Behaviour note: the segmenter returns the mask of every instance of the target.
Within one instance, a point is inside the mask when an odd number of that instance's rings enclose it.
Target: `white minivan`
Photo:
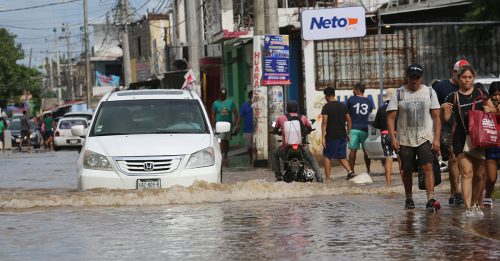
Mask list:
[[[229,132],[230,124],[226,122],[217,122],[216,131],[212,129],[208,115],[197,93],[185,90],[157,89],[155,90],[131,90],[108,93],[102,98],[98,105],[90,127],[86,130],[81,125],[72,127],[73,135],[86,137],[77,165],[77,183],[80,190],[98,188],[121,189],[136,189],[167,188],[175,185],[190,186],[196,181],[206,181],[212,183],[220,183],[222,160],[217,133]]]

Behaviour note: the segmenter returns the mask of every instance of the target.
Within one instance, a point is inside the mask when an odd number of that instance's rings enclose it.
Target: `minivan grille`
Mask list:
[[[173,171],[177,169],[182,159],[182,156],[162,156],[158,157],[115,157],[114,160],[116,162],[118,169],[122,172],[127,175],[140,175],[161,174],[168,173]]]

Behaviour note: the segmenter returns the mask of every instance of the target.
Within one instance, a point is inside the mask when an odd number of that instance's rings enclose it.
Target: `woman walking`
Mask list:
[[[485,101],[476,98],[480,96],[487,96],[487,93],[473,86],[476,73],[472,66],[468,65],[464,65],[458,69],[457,73],[460,87],[458,91],[447,97],[446,102],[442,106],[444,113],[445,119],[448,120],[453,112],[457,120],[456,127],[452,140],[453,152],[458,158],[460,171],[462,178],[462,190],[465,202],[466,210],[466,216],[482,216],[484,215],[480,207],[481,203],[481,197],[484,187],[484,176],[485,170],[484,151],[469,151],[466,142],[469,123],[468,118],[468,114],[474,102],[476,110],[483,110],[488,113],[496,112],[492,102],[489,98]]]

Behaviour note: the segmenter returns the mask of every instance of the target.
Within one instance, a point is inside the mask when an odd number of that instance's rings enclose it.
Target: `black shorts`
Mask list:
[[[27,130],[21,130],[21,137],[19,138],[24,139],[22,138],[27,137],[27,139],[30,139],[30,132]]]
[[[402,165],[403,173],[412,173],[416,171],[417,163],[420,165],[430,163],[432,164],[434,159],[434,155],[431,149],[432,147],[430,141],[426,141],[426,142],[417,147],[401,146],[399,153]]]

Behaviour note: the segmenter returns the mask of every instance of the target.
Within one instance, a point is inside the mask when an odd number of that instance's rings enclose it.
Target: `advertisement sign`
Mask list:
[[[265,35],[264,40],[264,56],[262,81],[262,85],[287,85],[291,84],[289,74],[289,58],[290,54],[289,47],[289,37],[286,35]]]
[[[335,8],[308,10],[302,11],[302,18],[301,27],[303,40],[318,40],[343,38],[362,37],[366,35],[365,11],[363,7],[348,7],[346,8]]]
[[[120,77],[115,75],[111,75],[107,76],[103,74],[102,74],[98,71],[96,71],[96,86],[99,87],[104,86],[108,86],[119,87],[120,83]]]

